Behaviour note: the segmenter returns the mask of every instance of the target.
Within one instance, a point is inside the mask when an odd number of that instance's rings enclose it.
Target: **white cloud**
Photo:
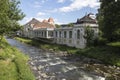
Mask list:
[[[58,3],[62,3],[66,1],[64,0],[58,0]]]
[[[39,1],[35,1],[34,3],[34,7],[37,8],[41,7],[41,3]]]
[[[62,7],[58,9],[58,11],[63,12],[68,12],[77,10],[81,9],[85,7],[96,8],[98,8],[100,4],[98,1],[99,0],[70,0],[73,2],[68,6]]]
[[[39,8],[43,6],[41,5],[48,1],[49,0],[36,0],[33,4],[33,5],[35,8]]]
[[[42,12],[39,12],[38,11],[37,16],[41,16],[46,14]]]

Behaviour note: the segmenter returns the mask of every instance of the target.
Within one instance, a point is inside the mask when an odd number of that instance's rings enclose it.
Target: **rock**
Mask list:
[[[34,66],[34,63],[33,62],[29,63],[33,66]]]
[[[41,76],[45,78],[49,77],[44,73],[42,73]]]
[[[48,50],[53,52],[55,50],[52,49],[50,49]]]
[[[115,68],[119,70],[120,70],[120,67]]]
[[[38,70],[37,69],[35,66],[31,68],[34,70]]]

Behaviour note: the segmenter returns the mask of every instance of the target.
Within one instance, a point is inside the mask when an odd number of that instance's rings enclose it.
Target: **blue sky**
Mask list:
[[[55,23],[58,24],[64,24],[72,22],[76,22],[77,18],[79,18],[83,17],[86,13],[90,13],[91,12],[95,14],[97,13],[97,9],[99,8],[99,4],[98,0],[20,0],[21,2],[20,7],[26,16],[21,22],[20,20],[20,24],[24,24],[29,21],[33,18],[35,18],[41,21],[44,19],[48,19],[50,17],[54,18]]]

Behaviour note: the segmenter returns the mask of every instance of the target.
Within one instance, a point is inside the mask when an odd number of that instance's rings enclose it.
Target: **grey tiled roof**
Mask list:
[[[86,15],[80,19],[77,19],[77,23],[79,24],[84,23],[97,23],[96,19],[91,18],[89,13],[88,15]]]

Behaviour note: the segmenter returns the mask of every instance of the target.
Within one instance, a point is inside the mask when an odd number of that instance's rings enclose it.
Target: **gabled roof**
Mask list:
[[[34,18],[27,23],[24,25],[28,25],[40,23],[40,21]]]
[[[35,23],[34,28],[55,28],[55,25],[51,24],[47,22],[41,22],[36,24]]]
[[[55,28],[55,25],[50,23],[46,20],[44,20],[41,22],[38,20],[34,18],[32,20],[25,24],[26,25],[32,26],[34,28]],[[49,17],[49,19],[50,19],[50,18]],[[52,18],[52,20],[53,20],[53,19]]]
[[[77,19],[77,24],[86,23],[97,23],[96,19],[94,19],[91,17],[89,16],[92,14],[87,14],[89,15],[86,15],[80,19]]]

